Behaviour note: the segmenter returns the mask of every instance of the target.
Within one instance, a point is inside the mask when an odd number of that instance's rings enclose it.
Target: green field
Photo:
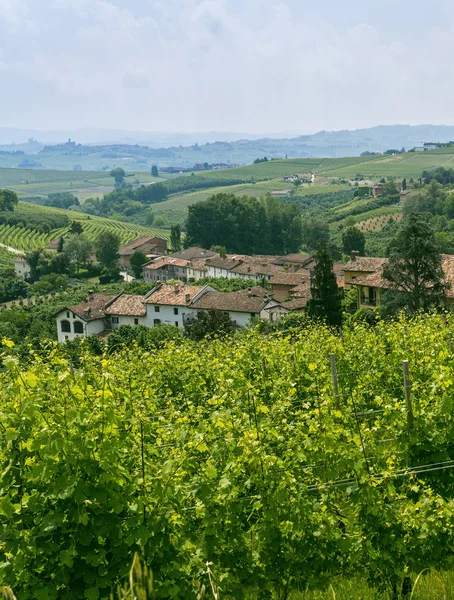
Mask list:
[[[30,214],[39,212],[45,214],[64,214],[71,220],[82,222],[86,236],[89,240],[94,241],[101,231],[113,230],[120,237],[121,243],[125,243],[142,235],[155,235],[168,240],[170,239],[170,232],[166,230],[141,226],[105,218],[86,215],[81,213],[20,202],[19,205],[21,212]],[[68,228],[55,229],[46,234],[26,227],[14,226],[2,224],[0,228],[0,243],[24,251],[30,251],[44,246],[50,241],[67,234]]]

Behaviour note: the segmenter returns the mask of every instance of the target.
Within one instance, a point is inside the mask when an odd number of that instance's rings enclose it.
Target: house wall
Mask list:
[[[261,311],[260,316],[262,318],[274,322],[289,313],[289,310],[279,305],[270,308],[265,310],[265,309]]]
[[[373,288],[375,291],[375,302],[372,300],[373,296],[372,288],[365,286],[358,286],[358,308],[373,308],[380,305],[382,300],[382,297],[385,292],[386,291],[379,288]]]
[[[272,293],[275,299],[279,301],[282,301],[290,297],[290,290],[296,286],[296,284],[288,285],[290,284],[272,284]]]
[[[112,329],[118,328],[123,325],[127,325],[134,326],[136,325],[135,321],[137,318],[138,322],[137,325],[146,325],[146,317],[139,317],[119,315],[111,315],[110,320]],[[113,320],[116,316],[119,322],[115,323]]]
[[[159,319],[161,323],[176,325],[179,327],[183,327],[184,323],[183,319],[191,318],[191,317],[195,318],[196,314],[195,310],[190,306],[175,306],[147,304],[147,311],[143,324],[147,327],[155,327],[154,319]],[[155,312],[155,306],[159,306],[159,312]],[[178,313],[176,316],[173,309],[178,309]]]
[[[105,330],[105,323],[103,319],[99,319],[87,322],[80,318],[72,312],[64,310],[57,315],[57,323],[58,341],[63,342],[69,339],[82,336],[88,337],[89,335],[101,333]],[[80,334],[74,332],[74,324],[76,321],[83,324],[84,333]],[[62,332],[62,321],[69,321],[71,332]]]
[[[15,271],[16,275],[24,279],[26,279],[29,275],[31,271],[29,266],[28,263],[18,262],[14,262]]]
[[[211,265],[206,265],[208,269],[207,274],[206,276],[211,277],[229,277],[229,273],[230,273],[227,269],[210,266]]]

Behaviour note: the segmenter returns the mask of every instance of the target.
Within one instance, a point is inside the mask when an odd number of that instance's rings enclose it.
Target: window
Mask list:
[[[111,318],[112,324],[119,324],[119,317],[113,316]]]
[[[178,315],[179,313],[179,309],[176,307],[175,306],[173,310],[174,314],[174,315]]]
[[[70,318],[70,313],[68,310],[66,313],[67,318]]]
[[[175,326],[177,326],[178,328],[179,324],[178,321],[175,321]]]
[[[161,320],[159,319],[154,319],[154,324],[155,326],[161,324]]]
[[[155,311],[156,312],[160,312],[160,306],[156,306],[154,307]]]
[[[139,324],[139,319],[137,318],[134,319],[134,324],[137,325]]]
[[[83,323],[79,321],[75,321],[74,324],[74,333],[81,334],[85,333],[84,332],[84,330]]]
[[[64,332],[71,332],[71,326],[69,321],[64,320],[62,321],[61,322],[61,331]]]

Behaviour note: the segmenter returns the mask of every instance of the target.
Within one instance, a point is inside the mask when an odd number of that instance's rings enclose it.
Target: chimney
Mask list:
[[[187,293],[185,295],[185,302],[188,303],[189,303],[191,298],[190,299],[190,295],[191,294]]]
[[[252,297],[252,291],[250,287],[248,290],[248,296],[249,298]]]
[[[358,256],[359,256],[359,251],[353,250],[351,253],[351,260],[354,261],[355,261]]]
[[[174,293],[177,294],[180,292],[180,288],[178,284],[177,283],[174,287]]]

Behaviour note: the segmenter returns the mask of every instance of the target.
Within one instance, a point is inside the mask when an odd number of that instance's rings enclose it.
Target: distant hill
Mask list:
[[[0,166],[17,168],[35,161],[47,169],[98,171],[111,169],[119,166],[129,171],[149,171],[153,164],[161,168],[172,166],[184,169],[192,168],[197,165],[221,163],[237,165],[250,164],[258,157],[279,158],[335,158],[359,156],[362,152],[383,152],[389,149],[410,149],[425,142],[446,142],[454,140],[454,126],[434,125],[391,125],[365,129],[328,132],[324,130],[314,134],[294,137],[282,137],[277,134],[261,137],[249,134],[207,132],[196,134],[178,133],[113,131],[89,129],[71,132],[75,144],[67,144],[66,132],[39,132],[28,130],[0,129]],[[17,156],[17,149],[25,154]],[[6,143],[15,140],[16,144]]]

